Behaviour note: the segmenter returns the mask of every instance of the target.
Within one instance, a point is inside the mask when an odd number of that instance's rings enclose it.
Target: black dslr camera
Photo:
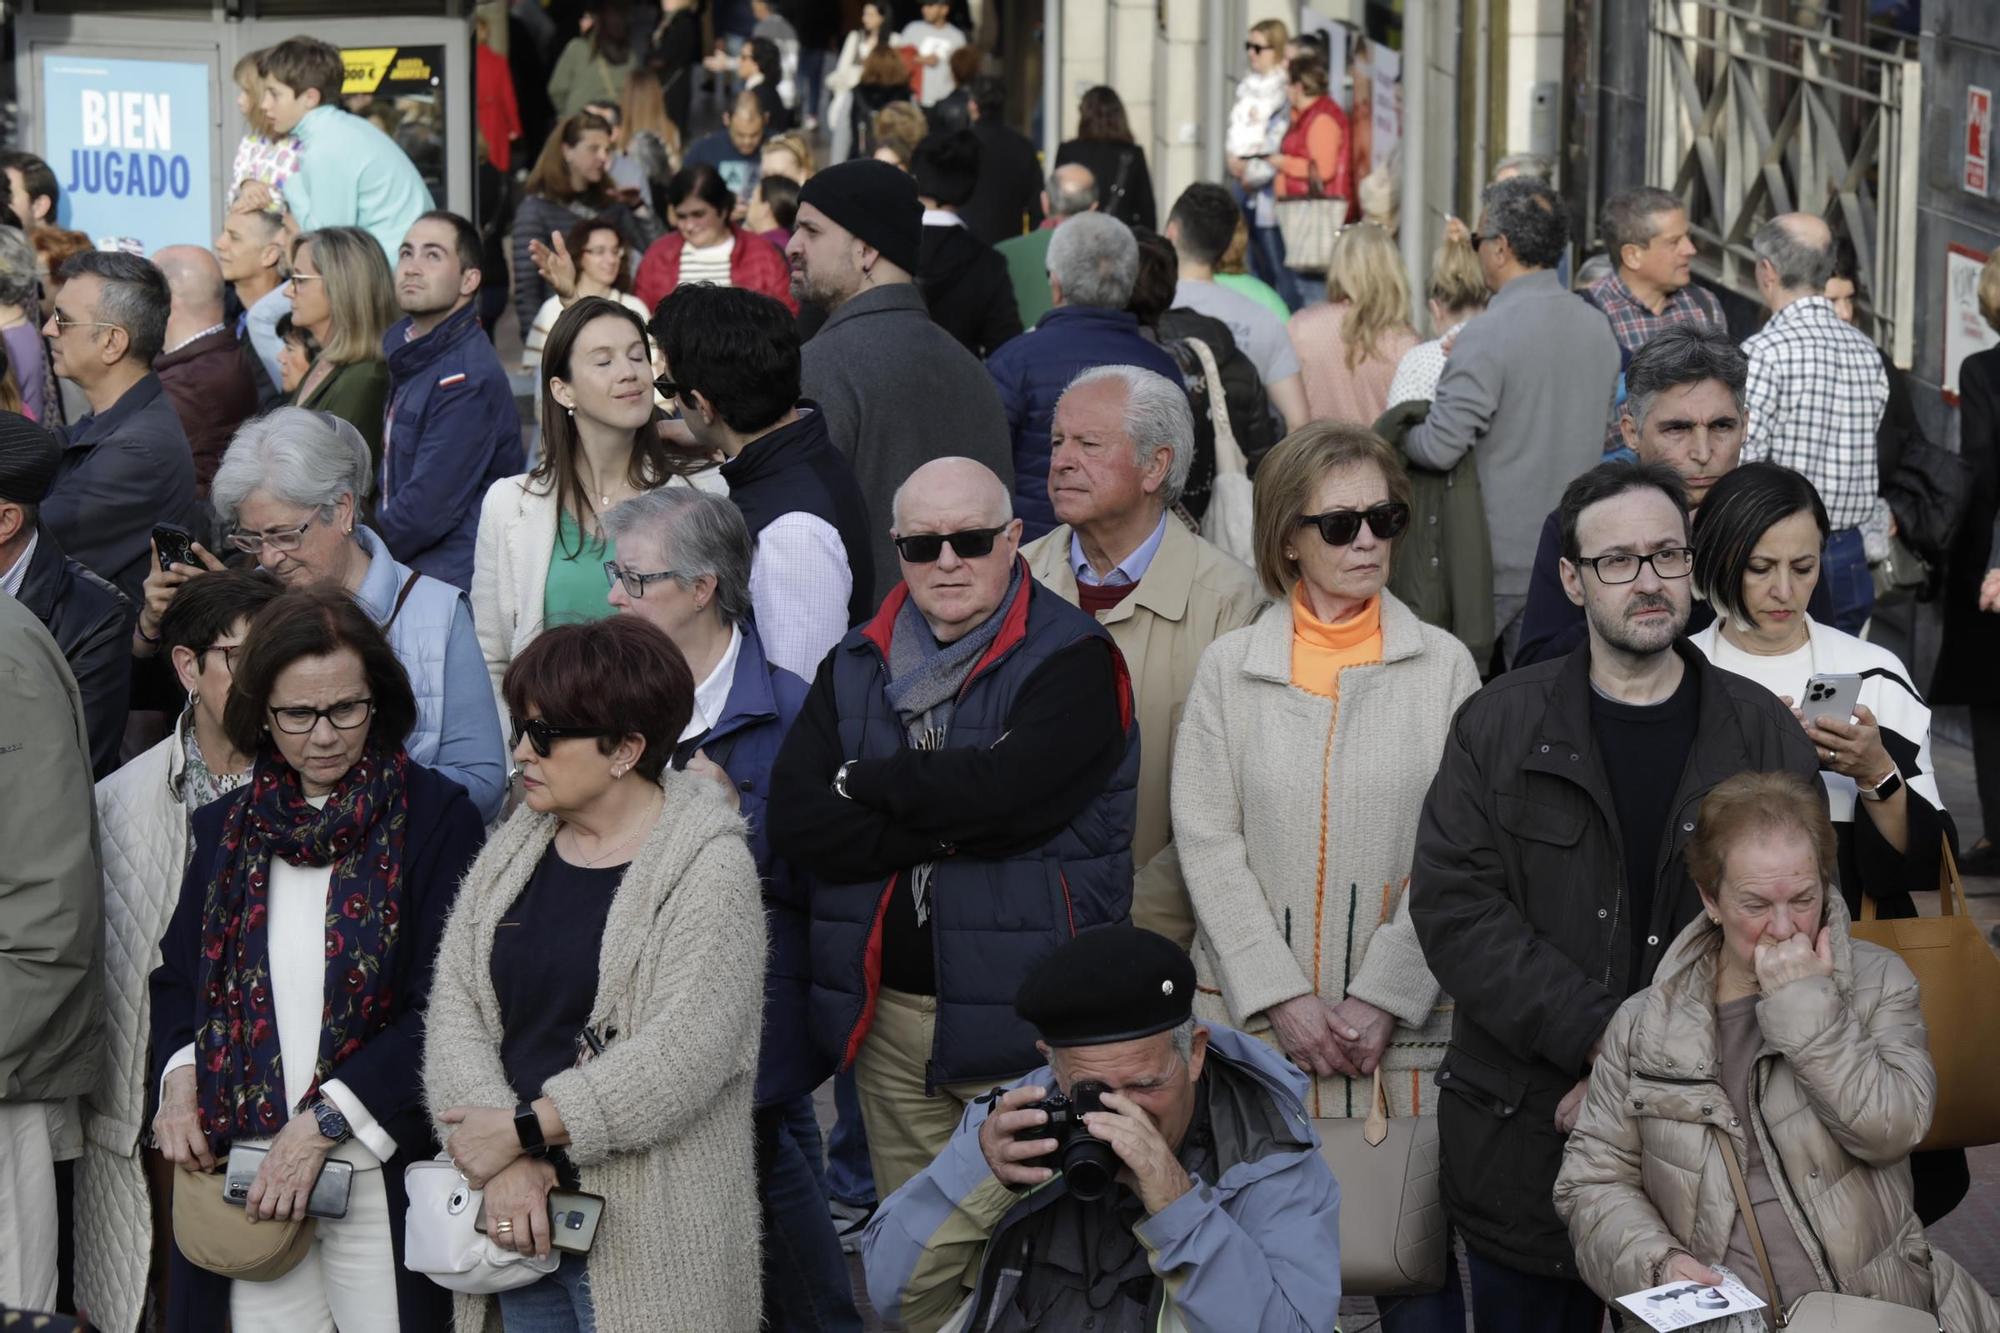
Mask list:
[[[1101,1199],[1110,1192],[1121,1162],[1110,1145],[1092,1135],[1082,1120],[1085,1114],[1104,1111],[1101,1098],[1108,1088],[1101,1082],[1087,1080],[1074,1083],[1066,1097],[1060,1090],[1025,1109],[1042,1109],[1048,1116],[1046,1124],[1024,1128],[1015,1135],[1020,1142],[1055,1138],[1058,1147],[1049,1155],[1022,1164],[1049,1166],[1062,1172],[1069,1195],[1086,1202]]]

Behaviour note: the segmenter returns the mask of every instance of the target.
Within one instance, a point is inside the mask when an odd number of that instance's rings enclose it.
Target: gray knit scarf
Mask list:
[[[1016,561],[1005,596],[997,610],[973,630],[949,644],[939,645],[913,597],[906,598],[893,627],[888,658],[890,677],[886,695],[904,724],[911,747],[921,750],[941,750],[948,735],[956,700],[973,669],[991,646],[1017,597],[1025,595],[1021,562]],[[912,883],[913,900],[919,926],[928,920],[927,893],[935,863],[927,862],[914,868]]]

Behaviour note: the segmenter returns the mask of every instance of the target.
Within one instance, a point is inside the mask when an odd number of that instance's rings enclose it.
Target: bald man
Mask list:
[[[1832,597],[1835,626],[1859,634],[1872,611],[1874,597],[1862,527],[1873,519],[1886,525],[1886,507],[1879,498],[1877,431],[1888,401],[1888,383],[1881,357],[1871,340],[1845,321],[1823,293],[1834,268],[1834,239],[1826,222],[1815,214],[1789,213],[1774,218],[1757,230],[1752,240],[1757,287],[1772,315],[1762,330],[1744,342],[1750,368],[1744,397],[1749,419],[1742,461],[1772,461],[1799,471],[1813,482],[1826,508],[1829,528],[1820,579]]]
[[[1023,327],[1031,329],[1052,306],[1046,261],[1054,229],[1069,218],[1098,209],[1096,180],[1088,167],[1073,162],[1054,169],[1039,199],[1047,219],[1035,230],[997,242],[995,248],[1007,262]]]
[[[236,429],[259,410],[259,373],[253,354],[239,339],[224,315],[225,279],[214,253],[194,245],[175,245],[160,250],[151,258],[168,282],[171,304],[163,350],[153,365],[186,434],[194,456],[198,497],[205,500],[214,474]]]
[[[824,1052],[854,1070],[877,1191],[883,1199],[927,1165],[950,1137],[968,1100],[1039,1065],[1034,1032],[1013,1013],[1012,996],[1038,959],[1083,928],[1125,920],[1129,911],[1139,749],[1125,664],[1107,630],[1028,576],[1008,486],[989,468],[966,458],[942,458],[919,467],[894,494],[892,531],[901,577],[876,615],[829,652],[774,768],[768,830],[778,852],[813,880],[811,1030]]]

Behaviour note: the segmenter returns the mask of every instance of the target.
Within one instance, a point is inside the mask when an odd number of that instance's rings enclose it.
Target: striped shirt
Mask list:
[[[731,233],[721,242],[707,247],[683,246],[678,276],[680,284],[705,283],[725,287],[733,285],[731,280],[730,265],[735,243],[735,236]]]

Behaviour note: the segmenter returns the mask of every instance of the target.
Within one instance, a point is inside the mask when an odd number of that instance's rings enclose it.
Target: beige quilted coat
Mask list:
[[[143,1307],[153,1239],[151,1204],[137,1145],[144,1134],[150,1001],[147,978],[159,961],[159,945],[177,902],[188,850],[188,813],[171,791],[186,761],[178,725],[168,737],[98,783],[95,790],[102,840],[105,919],[103,1058],[98,1085],[83,1101],[84,1153],[77,1166],[75,1216],[76,1298],[96,1327],[121,1333],[137,1327]]]
[[[682,1329],[717,1333],[755,1333],[761,1324],[760,1229],[751,1108],[762,1016],[765,931],[761,884],[744,840],[743,823],[706,779],[667,771],[665,813],[632,862],[613,899],[602,939],[593,1026],[620,1034],[603,1055],[544,1084],[570,1136],[568,1155],[580,1171],[582,1189],[605,1197],[605,1210],[588,1263],[597,1327],[607,1332]],[[440,950],[428,1006],[424,1072],[426,1099],[433,1116],[456,1104],[511,1108],[516,1102],[498,1054],[503,1028],[490,971],[495,925],[521,892],[557,830],[557,820],[522,806],[492,836],[462,883]],[[458,1333],[499,1333],[499,1305],[490,1299],[460,1296],[455,1303]]]
[[[1908,1155],[1929,1127],[1936,1087],[1914,976],[1894,952],[1850,938],[1845,904],[1834,894],[1828,904],[1835,969],[1832,977],[1794,981],[1762,997],[1756,1010],[1765,1041],[1758,1055],[1753,1123],[1739,1125],[1719,1079],[1714,997],[1720,930],[1699,915],[1674,943],[1651,986],[1625,1001],[1607,1028],[1578,1125],[1568,1140],[1554,1201],[1570,1232],[1582,1277],[1607,1300],[1655,1284],[1668,1253],[1679,1248],[1710,1264],[1724,1254],[1738,1210],[1712,1126],[1722,1126],[1740,1153],[1755,1132],[1783,1204],[1825,1288],[1936,1312],[1950,1333],[1989,1333],[2000,1328],[2000,1308],[1948,1255],[1930,1246],[1913,1211]]]
[[[1382,1066],[1391,1115],[1431,1114],[1436,1096],[1434,1077],[1449,1036],[1452,1006],[1429,971],[1411,922],[1406,893],[1420,813],[1457,707],[1479,687],[1468,650],[1447,632],[1425,624],[1386,590],[1382,595],[1383,662],[1341,671],[1338,703],[1291,685],[1292,620],[1289,601],[1269,605],[1251,625],[1219,638],[1203,656],[1180,723],[1172,779],[1173,828],[1182,869],[1198,920],[1196,1012],[1276,1043],[1264,1010],[1286,1000],[1313,993],[1335,1003],[1350,993],[1398,1018]],[[1369,1085],[1337,1076],[1315,1079],[1306,1110],[1317,1119],[1367,1114]]]

